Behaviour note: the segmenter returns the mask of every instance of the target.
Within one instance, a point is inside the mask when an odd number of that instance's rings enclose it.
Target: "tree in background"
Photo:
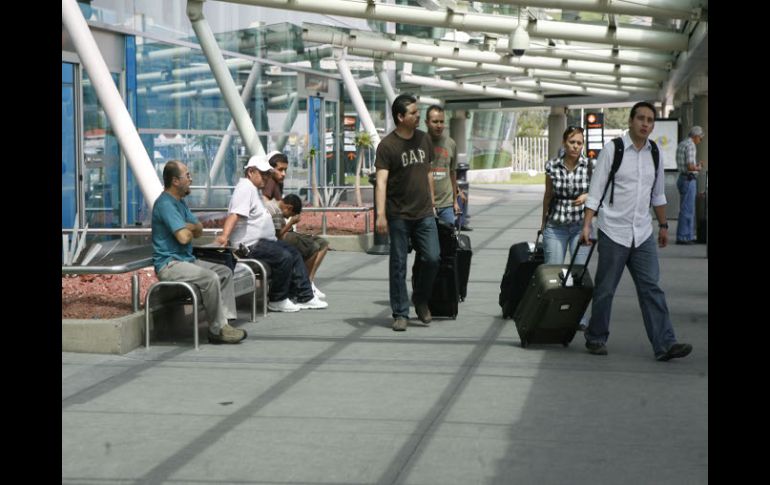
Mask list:
[[[547,127],[548,114],[549,110],[547,109],[529,109],[520,112],[517,122],[517,128],[516,137],[539,137],[543,135]]]
[[[354,140],[356,147],[358,147],[358,158],[355,173],[355,198],[357,207],[362,207],[362,198],[360,186],[360,179],[362,166],[366,150],[372,147],[373,143],[370,133],[366,131],[362,131],[357,133]]]

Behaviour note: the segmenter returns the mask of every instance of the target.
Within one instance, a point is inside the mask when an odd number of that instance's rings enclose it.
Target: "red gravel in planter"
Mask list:
[[[127,315],[132,313],[131,296],[131,273],[113,275],[107,274],[81,275],[70,275],[62,276],[62,319],[93,319],[114,318]],[[152,266],[138,271],[140,283],[140,308],[142,308],[147,289],[154,283],[158,281]]]

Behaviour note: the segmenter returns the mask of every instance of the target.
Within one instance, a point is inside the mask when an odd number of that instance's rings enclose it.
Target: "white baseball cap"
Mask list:
[[[249,160],[245,167],[246,168],[252,167],[256,167],[260,172],[269,172],[273,170],[269,163],[268,163],[266,155],[253,155]]]

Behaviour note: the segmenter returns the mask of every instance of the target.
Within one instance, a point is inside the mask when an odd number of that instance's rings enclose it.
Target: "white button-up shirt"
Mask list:
[[[638,246],[649,238],[652,233],[650,203],[655,207],[667,204],[664,192],[665,182],[663,153],[660,151],[660,159],[656,178],[650,142],[646,141],[641,150],[637,150],[627,132],[622,138],[625,147],[623,159],[615,176],[614,203],[610,204],[612,185],[608,189],[602,206],[598,213],[597,227],[615,242],[626,247]],[[597,160],[590,185],[588,198],[585,207],[597,211],[611,169],[614,156],[615,146],[613,142],[609,142],[602,150]]]

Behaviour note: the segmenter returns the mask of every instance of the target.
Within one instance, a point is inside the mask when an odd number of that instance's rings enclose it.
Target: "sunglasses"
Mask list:
[[[571,125],[567,128],[570,133],[577,131],[583,133],[584,129],[582,127],[578,126]]]

